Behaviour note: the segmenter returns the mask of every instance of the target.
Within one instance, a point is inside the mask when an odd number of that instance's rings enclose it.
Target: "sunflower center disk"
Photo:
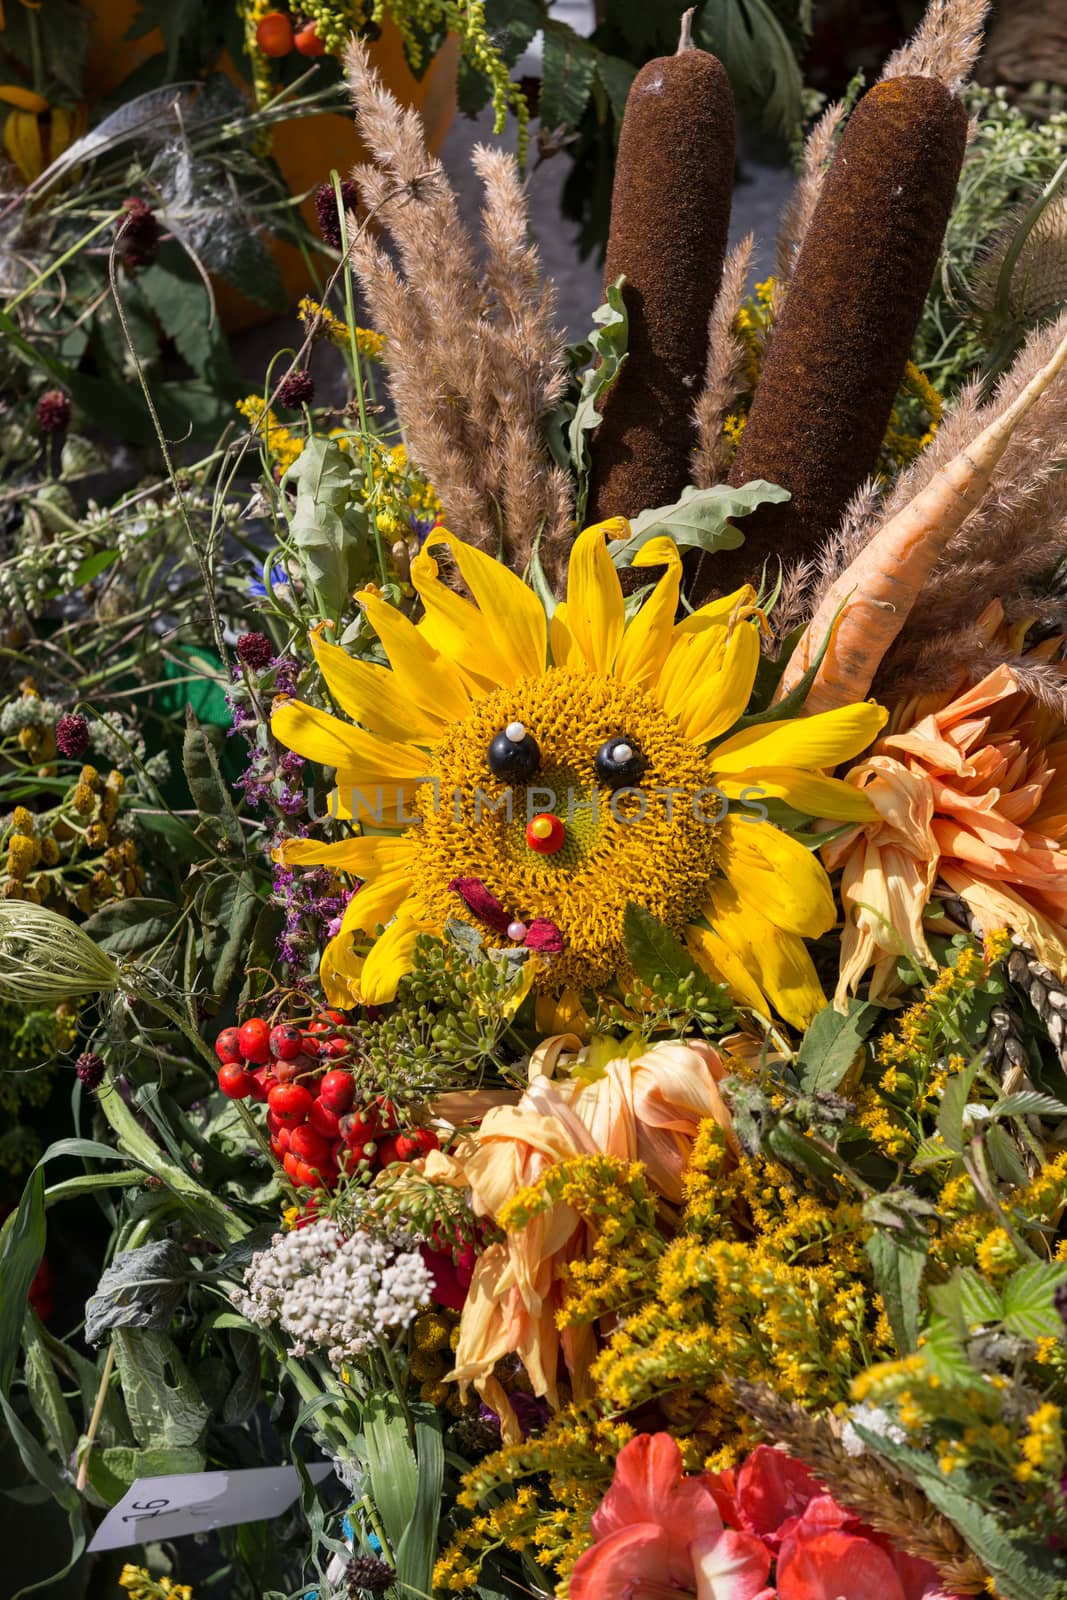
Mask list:
[[[467,719],[452,726],[431,753],[430,769],[434,782],[421,787],[417,802],[423,822],[411,835],[416,848],[415,885],[424,915],[437,922],[465,911],[448,884],[456,877],[480,878],[516,924],[547,917],[560,928],[565,946],[538,982],[545,989],[602,987],[623,964],[622,921],[627,902],[638,902],[677,933],[700,913],[716,863],[716,830],[693,800],[711,781],[703,751],[682,737],[651,696],[608,678],[552,667],[541,676],[500,689],[479,702]],[[522,783],[510,783],[493,774],[486,753],[501,730],[519,725],[537,741],[539,768]],[[597,780],[596,759],[605,742],[614,738],[640,751],[644,766],[638,785],[615,792]],[[563,831],[552,830],[553,850],[532,848],[528,825],[546,815]],[[486,932],[487,941],[506,947],[507,938]]]

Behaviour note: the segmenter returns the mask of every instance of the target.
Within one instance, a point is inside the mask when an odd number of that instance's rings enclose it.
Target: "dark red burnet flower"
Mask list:
[[[79,714],[64,714],[56,724],[55,733],[56,747],[61,754],[70,758],[77,759],[84,755],[89,745],[89,726],[85,717]]]
[[[135,195],[124,200],[122,208],[126,215],[119,221],[117,252],[127,269],[132,271],[151,265],[157,257],[161,239],[161,231],[156,214],[144,200]]]
[[[343,246],[341,226],[337,205],[337,198],[332,183],[323,183],[316,189],[315,204],[319,228],[325,243],[331,247],[340,250]],[[358,191],[353,180],[343,180],[340,185],[342,204],[346,212],[358,210]]]
[[[236,642],[236,652],[243,663],[255,671],[264,671],[270,664],[274,656],[274,648],[269,638],[260,632],[250,632],[241,636]]]
[[[345,1576],[348,1593],[353,1599],[366,1591],[376,1595],[385,1593],[394,1583],[396,1574],[392,1566],[378,1557],[361,1555],[349,1561],[345,1570]]]
[[[86,1090],[91,1092],[96,1090],[103,1080],[105,1071],[105,1064],[102,1058],[94,1052],[88,1051],[81,1054],[77,1059],[75,1065],[76,1075]]]
[[[296,370],[288,375],[279,386],[276,397],[279,404],[288,409],[298,409],[305,404],[312,404],[314,397],[314,380],[307,370]]]
[[[39,397],[37,404],[38,425],[42,433],[49,435],[64,432],[69,427],[71,416],[71,398],[61,390],[53,389],[45,392]]]

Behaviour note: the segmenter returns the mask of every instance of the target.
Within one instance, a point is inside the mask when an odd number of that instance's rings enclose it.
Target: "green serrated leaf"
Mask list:
[[[946,1387],[970,1387],[976,1382],[976,1371],[968,1359],[956,1330],[946,1318],[935,1316],[930,1318],[924,1329],[920,1349],[930,1373]]]
[[[721,1006],[721,996],[718,988],[692,957],[675,935],[642,906],[631,902],[625,908],[623,922],[623,941],[627,956],[636,975],[650,988],[668,981],[693,980],[693,991],[696,998],[715,1008]]]
[[[764,128],[772,128],[789,139],[796,136],[803,120],[803,80],[796,58],[780,22],[768,0],[705,0],[694,23],[694,38],[699,45],[716,55],[727,69],[737,99]]]
[[[588,42],[567,25],[549,17],[544,19],[544,38],[539,114],[543,128],[554,132],[560,129],[571,130],[576,128],[582,117],[592,92],[597,59],[596,54]]]
[[[162,1332],[118,1326],[112,1333],[112,1343],[128,1415],[135,1435],[142,1449],[197,1446],[210,1417],[210,1409],[204,1402],[173,1340]]]
[[[1062,1557],[1047,1544],[1027,1538],[1000,1523],[981,1500],[962,1486],[956,1474],[949,1478],[942,1475],[931,1455],[893,1441],[887,1435],[874,1433],[854,1420],[855,1431],[871,1451],[902,1468],[919,1486],[933,1506],[954,1524],[969,1547],[989,1571],[1003,1600],[1063,1600]]]
[[[781,502],[790,498],[788,491],[760,479],[739,487],[721,484],[705,489],[688,486],[676,503],[644,512],[630,523],[630,536],[609,543],[609,550],[616,567],[630,566],[639,550],[651,539],[662,536],[668,537],[681,547],[694,547],[709,552],[721,549],[734,549],[743,544],[743,531],[732,526],[730,519],[744,516],[762,504]]]
[[[844,1016],[832,1006],[827,1006],[813,1018],[806,1031],[798,1054],[797,1065],[801,1089],[806,1093],[827,1092],[835,1090],[845,1078],[866,1036],[875,1024],[881,1009],[853,998]]]
[[[1067,1263],[1038,1262],[1024,1267],[1014,1273],[1004,1286],[1002,1293],[1003,1325],[1009,1332],[1034,1341],[1044,1337],[1062,1337],[1063,1329],[1062,1319],[1054,1304],[1055,1291],[1067,1281]]]
[[[613,55],[598,53],[595,62],[596,76],[605,94],[615,120],[621,124],[630,90],[636,70],[632,63]]]
[[[938,1131],[947,1148],[955,1154],[961,1153],[963,1148],[963,1130],[964,1114],[980,1063],[977,1058],[961,1071],[949,1077],[944,1089],[937,1123]]]
[[[183,769],[195,806],[202,816],[215,822],[231,846],[242,855],[246,852],[243,830],[227,784],[223,776],[214,747],[191,709],[188,714],[183,751]]]
[[[112,956],[129,956],[147,951],[160,944],[171,930],[177,915],[177,907],[170,901],[145,898],[132,898],[105,906],[91,916],[84,925],[85,931]]]
[[[1041,1116],[1067,1116],[1067,1104],[1054,1096],[1035,1090],[1022,1090],[1004,1096],[991,1107],[990,1118],[1034,1115]]]
[[[876,1286],[881,1297],[901,1355],[910,1354],[918,1344],[920,1300],[920,1287],[929,1249],[929,1236],[920,1219],[901,1211],[899,1217],[900,1225],[891,1227],[875,1226],[865,1244],[865,1249],[872,1266]],[[865,1207],[865,1218],[872,1221],[869,1209]]]
[[[959,1287],[961,1311],[969,1326],[974,1326],[997,1322],[1001,1319],[1002,1311],[1001,1295],[996,1287],[973,1268],[960,1269],[956,1277]]]

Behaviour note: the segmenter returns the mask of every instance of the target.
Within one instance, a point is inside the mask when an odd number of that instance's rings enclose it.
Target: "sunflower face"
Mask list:
[[[836,914],[827,876],[808,848],[762,819],[759,797],[779,798],[808,815],[860,822],[871,814],[863,794],[823,772],[866,748],[885,722],[884,711],[869,704],[731,733],[749,702],[759,658],[761,620],[749,587],[675,623],[682,563],[672,542],[655,539],[640,552],[644,563],[668,568],[635,616],[629,620],[605,538],[626,535],[619,521],[586,530],[573,545],[566,598],[549,620],[535,594],[503,566],[439,529],[411,569],[424,612],[417,626],[370,593],[366,610],[391,664],[388,669],[353,659],[320,637],[314,648],[326,685],[348,722],[292,700],[278,706],[272,724],[281,743],[337,771],[338,813],[361,830],[337,844],[295,839],[282,847],[286,864],[326,864],[359,880],[339,933],[324,952],[320,976],[331,1004],[380,1003],[393,997],[421,932],[440,933],[450,917],[477,921],[489,945],[525,944],[540,953],[535,982],[546,993],[599,989],[627,975],[621,932],[625,907],[635,901],[686,941],[696,960],[743,1004],[801,1025],[825,1002],[803,941],[827,931]],[[430,547],[447,543],[473,602],[442,582]]]
[[[450,884],[457,878],[482,881],[515,924],[545,918],[559,928],[563,949],[538,973],[538,987],[596,988],[606,984],[624,965],[621,932],[626,903],[636,900],[679,934],[700,914],[715,867],[717,830],[711,770],[701,751],[682,738],[650,695],[606,677],[551,666],[541,676],[522,680],[487,696],[429,752],[432,782],[421,789],[416,805],[422,820],[413,835],[414,878],[420,915],[435,925],[467,912]],[[517,723],[536,744],[540,761],[524,784],[494,775],[486,755],[501,731]],[[597,777],[597,754],[607,742],[642,753],[640,784],[614,788]],[[529,824],[542,815],[557,818],[563,829],[559,848],[545,852],[530,844]],[[508,943],[488,932],[488,943]]]

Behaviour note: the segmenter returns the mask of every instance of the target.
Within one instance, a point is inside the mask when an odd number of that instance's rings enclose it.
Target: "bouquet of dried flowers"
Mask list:
[[[927,1600],[973,1594],[1057,1600],[1067,1583],[1067,1240],[1067,710],[1062,592],[1067,325],[1058,305],[1009,300],[1013,331],[989,370],[941,393],[932,377],[972,365],[972,322],[945,324],[933,267],[967,271],[956,184],[975,146],[964,85],[981,46],[982,6],[938,0],[859,105],[828,108],[811,134],[774,279],[747,292],[748,245],[727,250],[733,91],[692,31],[635,77],[623,120],[604,302],[584,343],[564,343],[512,157],[480,148],[481,238],[467,235],[445,169],[352,39],[344,64],[367,161],[319,194],[332,275],[206,459],[183,463],[165,429],[113,265],[139,214],[128,208],[110,252],[114,303],[167,475],[81,517],[48,485],[31,502],[33,567],[0,566],[13,598],[2,650],[17,676],[0,710],[0,1004],[19,1116],[42,1084],[69,1086],[71,1110],[20,1166],[28,1180],[0,1235],[0,1410],[23,1467],[70,1518],[70,1569],[141,1599],[379,1595],[736,1600]],[[107,1514],[188,1476],[290,1464],[293,1503],[191,1539],[134,1525],[122,1554],[84,1554]],[[84,1286],[58,1229],[73,1202],[98,1209]],[[1048,233],[1013,235],[1016,261],[1054,237],[1053,193],[1041,193]],[[923,371],[935,322],[952,348]],[[41,412],[62,438],[62,394]]]

